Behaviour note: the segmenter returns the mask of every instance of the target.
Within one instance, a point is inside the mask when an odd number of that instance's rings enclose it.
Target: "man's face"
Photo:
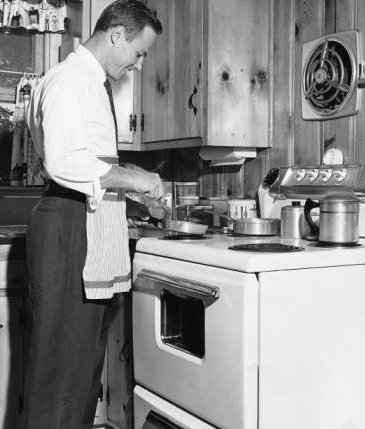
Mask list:
[[[147,26],[131,40],[127,41],[123,27],[121,27],[114,29],[111,35],[112,41],[112,45],[107,58],[107,75],[115,80],[119,79],[128,71],[134,70],[141,71],[142,67],[143,61],[148,51],[156,39],[156,33],[151,27]]]

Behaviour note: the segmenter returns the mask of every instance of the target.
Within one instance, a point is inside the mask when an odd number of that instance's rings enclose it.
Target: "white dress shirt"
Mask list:
[[[82,192],[93,199],[100,200],[103,194],[100,185],[100,177],[110,170],[111,165],[98,159],[98,156],[117,156],[114,122],[109,100],[104,84],[106,77],[104,70],[89,50],[80,45],[75,52],[71,53],[65,60],[52,68],[45,76],[35,90],[28,111],[28,125],[37,151],[43,162],[47,175],[56,182],[62,186]]]

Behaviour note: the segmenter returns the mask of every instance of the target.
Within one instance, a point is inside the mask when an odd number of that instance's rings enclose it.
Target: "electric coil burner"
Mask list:
[[[212,237],[201,236],[203,235],[183,234],[170,234],[160,238],[158,239],[163,240],[205,240],[210,238]]]
[[[331,248],[335,249],[340,248],[350,248],[359,247],[363,246],[359,243],[337,243],[323,242],[319,242],[319,241],[314,243],[308,244],[313,247],[314,247],[330,249]]]
[[[291,252],[300,251],[304,250],[304,248],[296,246],[279,243],[250,243],[246,244],[235,245],[228,247],[228,249],[238,251],[244,251],[265,252]]]

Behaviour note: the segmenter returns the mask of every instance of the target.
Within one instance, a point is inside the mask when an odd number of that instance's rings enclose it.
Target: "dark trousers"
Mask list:
[[[27,257],[30,285],[30,312],[32,325],[30,339],[29,356],[26,381],[25,402],[22,419],[22,429],[90,429],[93,425],[106,346],[111,300],[87,301],[83,294],[82,274],[86,253],[86,225],[85,198],[81,193],[69,196],[49,194],[41,199],[30,218],[27,237]]]

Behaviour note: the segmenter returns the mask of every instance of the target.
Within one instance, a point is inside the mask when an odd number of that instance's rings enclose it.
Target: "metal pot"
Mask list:
[[[279,233],[280,223],[280,219],[266,218],[248,218],[244,219],[233,219],[233,232],[238,234],[249,235],[259,235],[261,236],[276,235]]]
[[[340,196],[332,195],[324,198],[317,203],[310,199],[307,199],[305,205],[305,217],[310,227],[313,234],[317,235],[320,242],[335,244],[353,244],[358,242],[359,238],[359,208],[360,200],[356,197],[352,195],[346,195]],[[315,207],[320,207],[320,219],[319,228],[313,221],[310,212]]]
[[[280,225],[280,219],[268,218],[252,218],[236,219],[224,214],[217,212],[213,210],[203,210],[207,212],[215,214],[220,217],[227,219],[233,223],[233,233],[237,234],[248,235],[261,235],[265,236],[272,235],[276,235],[279,233]]]

